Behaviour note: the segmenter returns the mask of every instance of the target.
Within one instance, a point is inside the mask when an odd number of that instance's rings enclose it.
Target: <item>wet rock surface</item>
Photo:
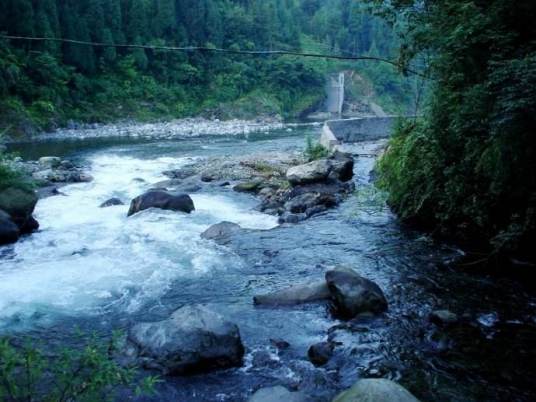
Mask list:
[[[222,316],[202,306],[185,306],[174,312],[169,319],[158,322],[137,324],[129,330],[129,339],[138,349],[138,359],[146,367],[156,369],[166,374],[179,375],[191,374],[242,365],[244,351],[238,327],[234,324],[225,320]]]
[[[54,156],[45,156],[36,161],[29,160],[25,161],[20,158],[16,158],[10,162],[16,170],[24,172],[39,188],[55,188],[74,183],[84,183],[91,182],[93,178],[87,171],[85,167],[78,166],[69,160]],[[44,197],[58,195],[50,192],[45,192]]]
[[[151,190],[132,200],[130,206],[127,216],[131,216],[137,213],[150,208],[156,208],[187,213],[190,213],[195,210],[193,200],[186,194],[179,194],[173,193],[163,190]]]
[[[2,245],[16,242],[20,235],[20,228],[12,221],[11,216],[4,211],[0,210],[0,245]]]
[[[254,296],[254,303],[257,305],[269,306],[288,305],[294,305],[327,300],[330,296],[328,288],[324,281],[316,281],[318,282],[313,282],[295,285],[272,293]]]
[[[39,224],[32,215],[38,200],[36,193],[32,190],[12,187],[10,187],[0,190],[0,244],[9,244],[17,241],[20,235],[30,233],[38,229]]]
[[[242,229],[239,225],[234,223],[228,222],[221,222],[210,227],[200,235],[203,239],[212,240],[219,244],[225,244],[229,242],[232,235]]]
[[[233,191],[256,195],[260,200],[259,210],[269,214],[279,216],[279,222],[295,224],[337,206],[355,190],[355,185],[352,181],[354,161],[350,154],[336,152],[330,157],[307,163],[300,154],[279,152],[238,158],[217,158],[202,160],[179,169],[164,172],[171,180],[154,184],[187,191],[191,185],[197,191],[204,186],[216,184],[219,186],[233,184]]]
[[[115,206],[124,205],[124,203],[121,199],[117,198],[113,197],[115,198],[111,198],[104,202],[100,205],[100,208],[105,208]]]
[[[337,396],[332,402],[420,402],[411,393],[401,386],[394,382],[384,379],[364,379],[357,382],[353,387]]]
[[[347,319],[353,318],[360,314],[367,313],[379,314],[387,310],[388,304],[384,294],[380,287],[375,283],[358,275],[354,270],[343,268],[326,272],[326,280],[334,307],[334,315]]]
[[[302,392],[292,392],[284,387],[280,386],[276,386],[274,387],[269,387],[260,389],[253,394],[248,400],[248,402],[310,402],[313,400],[304,393]]]
[[[322,366],[326,364],[330,359],[333,355],[333,351],[335,346],[333,342],[321,342],[311,346],[308,351],[308,356],[310,361],[316,366]]]

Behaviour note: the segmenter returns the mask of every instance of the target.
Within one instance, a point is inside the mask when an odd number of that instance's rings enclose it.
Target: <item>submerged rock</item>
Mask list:
[[[311,400],[307,395],[301,392],[292,392],[281,386],[270,387],[262,388],[255,392],[248,400],[248,402],[307,402]]]
[[[155,208],[190,213],[195,210],[193,201],[188,194],[176,194],[160,190],[151,190],[137,197],[131,201],[130,208],[127,217],[150,208]]]
[[[458,321],[458,316],[454,313],[448,310],[435,310],[430,313],[429,320],[433,323],[439,326],[448,326],[454,324]]]
[[[201,234],[202,239],[212,240],[219,244],[225,244],[229,242],[231,235],[243,229],[237,224],[225,221],[211,226]]]
[[[18,226],[12,221],[10,216],[4,211],[0,210],[0,245],[8,244],[13,243],[17,241],[20,235],[20,231]]]
[[[336,346],[331,342],[321,342],[311,346],[308,351],[308,356],[310,361],[316,366],[321,366],[326,364],[330,359],[333,355],[334,346]]]
[[[330,294],[326,282],[322,281],[315,282],[297,285],[271,293],[263,295],[258,295],[254,297],[254,303],[257,305],[268,305],[272,306],[283,305],[293,305],[329,299]]]
[[[104,202],[100,205],[100,208],[105,208],[109,207],[114,206],[124,205],[124,202],[118,198],[113,197],[115,198],[110,198],[110,199]]]
[[[175,311],[169,319],[163,321],[150,323],[140,323],[131,328],[128,338],[137,346],[140,360],[145,367],[157,369],[166,374],[184,375],[237,366],[241,366],[244,353],[244,348],[242,344],[238,327],[234,324],[227,321],[220,315],[201,306],[186,306]]]
[[[372,313],[376,314],[381,313],[387,310],[388,304],[383,292],[377,284],[367,279],[362,277],[352,270],[346,269],[339,269],[326,272],[326,281],[334,306],[336,315],[346,319],[350,319],[361,313]]]
[[[361,379],[353,387],[348,390],[343,392],[336,397],[332,402],[420,402],[410,392],[398,384],[392,381],[384,379]]]

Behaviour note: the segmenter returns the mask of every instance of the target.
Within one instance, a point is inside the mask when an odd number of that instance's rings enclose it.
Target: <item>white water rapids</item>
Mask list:
[[[166,179],[160,172],[187,164],[192,159],[168,157],[148,160],[102,152],[89,157],[94,182],[67,186],[60,190],[66,195],[39,200],[35,215],[41,225],[39,232],[27,237],[15,245],[12,254],[0,261],[0,327],[10,320],[57,312],[77,315],[99,313],[118,306],[128,312],[136,312],[147,300],[154,300],[165,294],[173,282],[182,276],[190,277],[221,269],[226,269],[222,252],[213,243],[201,239],[199,235],[210,225],[224,220],[237,223],[246,228],[267,229],[276,226],[276,218],[254,211],[255,200],[233,193],[201,193],[192,195],[196,209],[191,215],[161,210],[148,210],[129,218],[126,216],[130,200],[148,189],[153,183]],[[126,205],[99,209],[100,204],[112,197],[120,197]]]

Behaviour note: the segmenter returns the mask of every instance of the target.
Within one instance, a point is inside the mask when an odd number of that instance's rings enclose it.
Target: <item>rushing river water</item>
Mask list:
[[[112,329],[127,329],[133,322],[161,320],[183,304],[202,303],[238,324],[247,350],[244,367],[191,377],[168,378],[158,387],[159,395],[151,400],[176,401],[243,401],[258,387],[278,384],[305,391],[326,402],[360,377],[387,377],[401,382],[424,401],[529,401],[535,399],[536,351],[536,292],[513,280],[472,275],[448,265],[461,254],[455,248],[433,242],[429,237],[402,228],[372,189],[369,176],[375,161],[366,156],[358,157],[355,170],[358,192],[340,207],[296,225],[277,227],[276,218],[255,211],[256,199],[213,185],[192,196],[197,212],[187,215],[153,209],[126,219],[127,205],[102,209],[97,207],[105,200],[115,196],[127,202],[163,178],[163,170],[180,168],[196,158],[302,149],[309,130],[281,131],[244,137],[206,137],[170,140],[109,139],[47,142],[15,146],[27,157],[50,155],[68,156],[87,166],[95,181],[61,188],[65,195],[39,200],[35,214],[41,225],[40,231],[14,245],[0,248],[0,333],[41,339],[42,344],[75,344],[75,327],[109,336]],[[383,287],[390,304],[389,312],[381,317],[347,326],[331,317],[324,303],[290,308],[255,308],[251,297],[321,276],[328,268],[340,264],[350,265]],[[239,233],[224,248],[198,237],[209,225],[226,220],[254,230]],[[315,368],[306,358],[309,345],[329,338],[342,343],[325,368]],[[456,327],[443,331],[427,321],[432,309],[450,309],[463,318]],[[282,338],[290,343],[289,349],[277,350],[269,340]],[[355,147],[358,153],[366,153],[366,148]]]

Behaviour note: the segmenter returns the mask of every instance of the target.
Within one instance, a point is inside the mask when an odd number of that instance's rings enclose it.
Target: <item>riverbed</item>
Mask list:
[[[276,218],[256,211],[258,199],[213,184],[192,195],[197,210],[190,215],[152,209],[127,219],[128,201],[165,178],[163,171],[177,169],[204,158],[274,152],[302,152],[306,135],[319,136],[319,128],[307,127],[228,135],[135,137],[57,138],[33,144],[12,144],[11,148],[30,158],[48,155],[67,157],[86,167],[95,181],[62,187],[62,195],[39,200],[35,214],[42,228],[14,245],[0,248],[0,333],[28,337],[49,345],[75,344],[76,327],[106,337],[115,329],[126,329],[135,322],[161,320],[183,305],[201,303],[238,324],[247,351],[243,367],[190,377],[167,378],[158,388],[158,396],[142,400],[169,401],[244,401],[260,386],[282,385],[308,393],[325,402],[361,377],[384,377],[400,382],[423,401],[531,401],[536,397],[536,291],[514,280],[474,274],[453,265],[463,251],[401,226],[385,205],[384,198],[371,183],[374,160],[369,151],[375,144],[357,144],[351,148],[358,156],[355,167],[356,194],[336,208],[295,225],[278,226]],[[389,311],[383,316],[348,325],[331,317],[328,307],[323,303],[281,308],[255,308],[252,296],[323,276],[329,268],[343,264],[381,285],[390,304]],[[235,222],[250,230],[237,233],[225,247],[199,237],[210,225],[223,221]],[[308,346],[328,338],[340,342],[330,363],[318,369],[307,360]],[[454,328],[442,329],[429,322],[429,313],[436,309],[450,309],[461,318]],[[98,205],[113,196],[122,199],[127,205],[101,209]],[[271,340],[285,340],[291,346],[279,350]]]

